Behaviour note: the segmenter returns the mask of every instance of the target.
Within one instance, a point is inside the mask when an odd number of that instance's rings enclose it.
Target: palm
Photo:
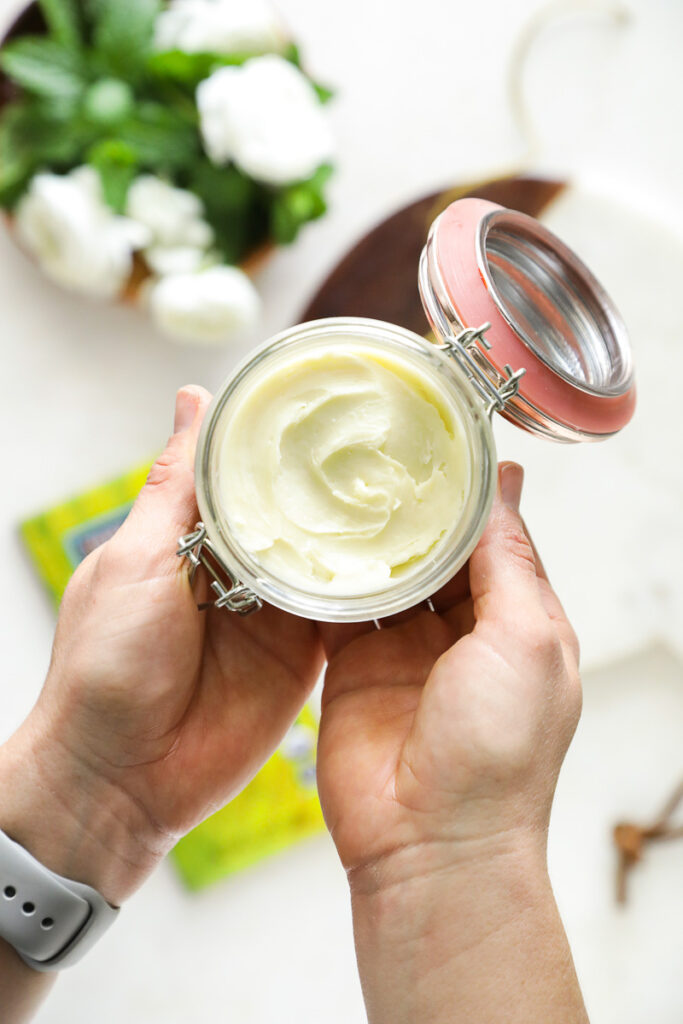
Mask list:
[[[434,599],[440,613],[423,610],[399,616],[400,621],[380,630],[352,628],[350,641],[346,627],[321,627],[323,640],[332,654],[326,676],[318,765],[319,790],[326,818],[347,870],[380,859],[395,850],[441,837],[450,839],[521,827],[542,828],[549,812],[555,778],[578,717],[579,693],[576,640],[540,565],[528,561],[513,584],[495,577],[508,571],[496,549],[506,516],[497,506],[489,529],[466,568]],[[533,807],[533,816],[515,817],[518,806]],[[569,693],[563,704],[549,699],[554,693]],[[517,800],[521,792],[533,792],[533,802]]]
[[[319,792],[328,823],[345,866],[350,867],[376,859],[395,847],[418,840],[410,823],[415,806],[411,806],[409,793],[416,779],[412,772],[426,773],[428,765],[419,742],[415,748],[418,759],[408,764],[405,756],[411,742],[415,745],[421,720],[430,701],[425,699],[426,683],[435,661],[458,638],[455,628],[437,615],[423,612],[404,624],[360,636],[333,657],[327,671],[321,728],[318,767]],[[436,794],[425,787],[424,798],[434,799]],[[432,774],[441,770],[441,765],[431,765]]]
[[[200,670],[189,705],[178,730],[178,738],[170,759],[171,766],[168,777],[174,804],[182,803],[192,814],[203,789],[207,804],[200,816],[221,806],[246,784],[276,747],[312,689],[322,666],[322,654],[313,624],[268,605],[259,612],[246,618],[218,609],[211,609],[206,615],[202,642],[197,649]],[[165,763],[161,769],[165,777],[168,769]]]
[[[99,770],[115,774],[116,779],[166,831],[182,832],[222,805],[247,782],[279,742],[313,686],[321,667],[322,655],[313,624],[270,607],[247,619],[220,609],[198,612],[196,598],[180,571],[160,577],[143,566],[140,578],[99,590],[97,602],[84,608],[82,598],[85,580],[64,600],[56,646],[55,664],[73,664],[74,652],[87,648],[89,635],[98,636],[98,673],[89,672],[87,700],[78,685],[68,727],[75,748],[87,747]],[[105,566],[98,569],[97,558],[84,566],[80,577],[112,572],[106,565],[111,553],[102,549]],[[61,652],[60,633],[69,637],[68,650]]]

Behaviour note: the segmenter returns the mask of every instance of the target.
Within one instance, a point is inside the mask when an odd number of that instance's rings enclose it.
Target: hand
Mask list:
[[[436,613],[421,607],[384,621],[379,631],[370,624],[320,627],[329,659],[324,688],[318,762],[319,791],[326,820],[350,879],[359,959],[370,1021],[401,1021],[585,1020],[545,872],[545,841],[556,778],[579,717],[581,701],[576,638],[546,577],[518,513],[523,474],[519,466],[504,464],[490,521],[468,565],[433,600]],[[542,1003],[538,1016],[522,997],[510,1008],[510,987],[521,983],[512,966],[523,950],[537,949],[538,941],[557,953],[556,983],[567,980],[559,1001],[576,1011],[573,1016],[553,1015],[551,998]],[[507,977],[508,985],[487,1003],[476,1002],[496,978]],[[524,979],[527,998],[536,986]]]
[[[249,780],[276,747],[306,699],[322,667],[322,649],[313,623],[269,607],[246,619],[219,609],[199,613],[186,568],[176,555],[177,538],[193,529],[198,516],[195,503],[193,465],[198,432],[211,397],[200,388],[186,388],[178,393],[175,431],[125,523],[113,538],[85,560],[72,579],[63,600],[49,673],[43,692],[28,720],[0,753],[3,795],[0,799],[0,826],[55,871],[96,886],[113,904],[119,904],[140,882],[180,835],[228,801]]]
[[[545,834],[558,772],[578,719],[581,704],[577,640],[547,580],[517,511],[522,479],[520,468],[509,464],[502,469],[502,495],[497,498],[487,528],[468,564],[433,600],[437,615],[424,606],[383,622],[379,631],[368,625],[320,627],[330,659],[325,680],[318,769],[320,795],[329,826],[346,869],[355,873],[413,845],[481,840],[516,830]]]

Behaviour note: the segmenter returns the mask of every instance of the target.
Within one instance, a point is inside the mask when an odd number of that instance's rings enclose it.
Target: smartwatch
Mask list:
[[[63,877],[51,871],[34,858],[30,853],[0,830],[0,937],[12,945],[25,963],[37,971],[58,970],[76,963],[91,948],[114,921],[119,909],[113,907],[93,888]]]

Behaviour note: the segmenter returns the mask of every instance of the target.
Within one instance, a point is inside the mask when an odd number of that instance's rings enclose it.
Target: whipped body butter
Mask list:
[[[561,441],[597,440],[615,433],[631,418],[636,398],[626,331],[612,302],[590,272],[560,240],[533,219],[482,200],[466,199],[453,203],[433,224],[420,262],[420,291],[434,341],[387,323],[355,318],[321,320],[291,328],[252,353],[223,385],[208,412],[199,441],[196,467],[197,499],[202,520],[195,532],[181,539],[178,553],[209,569],[216,605],[244,614],[258,609],[264,601],[303,616],[330,621],[360,621],[392,614],[427,599],[463,565],[483,532],[493,499],[497,464],[490,417],[495,410],[527,430]]]
[[[442,541],[461,519],[472,476],[470,447],[459,408],[440,380],[425,373],[409,353],[386,353],[368,340],[363,342],[363,326],[350,324],[321,344],[274,362],[236,402],[221,439],[218,460],[218,495],[236,541],[271,573],[296,586],[329,595],[361,595],[386,589],[393,580],[405,579],[438,554]]]

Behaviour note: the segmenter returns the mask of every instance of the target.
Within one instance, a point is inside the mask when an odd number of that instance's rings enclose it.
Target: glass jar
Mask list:
[[[635,403],[632,363],[626,331],[616,308],[593,275],[566,245],[533,218],[480,199],[465,199],[454,202],[434,222],[420,260],[419,285],[425,311],[433,330],[433,342],[389,323],[358,318],[333,318],[295,326],[265,343],[240,364],[218,392],[206,416],[198,444],[196,463],[196,491],[201,520],[194,532],[180,540],[178,553],[209,569],[216,605],[243,615],[259,609],[264,601],[295,614],[324,621],[364,621],[391,615],[427,599],[463,566],[484,530],[495,493],[497,462],[490,417],[497,411],[528,431],[563,442],[603,439],[618,431],[631,418]],[[463,507],[452,526],[414,571],[391,579],[373,592],[333,594],[294,585],[273,574],[237,540],[219,496],[219,454],[223,431],[239,401],[264,375],[298,355],[335,349],[343,351],[358,344],[367,351],[402,360],[430,382],[463,427],[470,461],[469,485]]]

